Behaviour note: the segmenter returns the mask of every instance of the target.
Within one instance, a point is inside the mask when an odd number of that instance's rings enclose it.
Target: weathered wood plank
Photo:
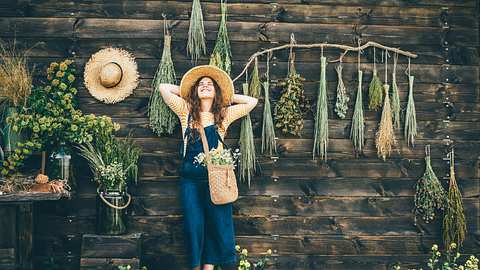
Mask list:
[[[290,33],[294,33],[298,42],[303,43],[326,41],[331,42],[351,43],[352,27],[347,25],[335,24],[301,24],[272,22],[261,24],[253,22],[229,22],[228,26],[230,32],[236,34],[230,36],[230,40],[239,40],[252,41],[267,40],[273,42],[289,42]],[[75,32],[79,38],[151,38],[163,33],[163,20],[102,19],[86,19],[80,19],[76,27]],[[422,28],[406,26],[387,27],[383,26],[369,25],[362,33],[364,40],[372,40],[393,45],[418,44],[438,44],[442,39],[441,27],[422,27]],[[449,34],[448,39],[458,45],[469,45],[474,46],[478,40],[477,36],[467,38],[469,30],[465,29],[457,29]],[[172,35],[172,39],[185,39],[189,24],[189,20],[178,20]],[[204,21],[206,40],[215,40],[219,22],[209,21]]]
[[[10,18],[4,17],[0,17],[0,30],[1,28],[0,37],[40,37],[51,36],[67,38],[72,37],[74,24],[76,19],[74,18],[34,18],[16,17]]]
[[[228,21],[251,21],[262,22],[277,21],[295,23],[323,23],[327,24],[342,23],[354,24],[360,21],[365,24],[384,25],[409,25],[439,27],[439,19],[442,10],[435,7],[389,7],[361,5],[337,6],[318,4],[311,4],[306,7],[298,4],[278,3],[228,3]],[[174,1],[125,1],[101,3],[85,3],[49,1],[41,4],[30,3],[17,13],[35,17],[65,17],[110,18],[149,19],[163,19],[161,13],[167,14],[167,18],[175,19],[188,20],[191,7],[191,3]],[[470,26],[476,23],[474,11],[470,9],[452,7],[448,9],[448,16],[452,26],[463,27]],[[204,2],[202,6],[203,16],[206,21],[220,21],[220,9],[218,3]],[[362,14],[369,14],[368,20],[360,20]]]
[[[264,159],[259,160],[258,165],[261,169],[258,171],[258,175],[279,177],[283,176],[326,177],[378,178],[387,177],[420,177],[424,170],[424,163],[423,158],[417,159],[389,159],[384,162],[378,159],[373,159],[329,160],[325,164],[317,160],[312,160],[310,155],[309,157],[291,158],[281,158],[276,161]],[[181,161],[167,157],[167,158],[149,154],[142,156],[140,170],[142,177],[158,177],[178,175],[178,169]],[[461,160],[456,163],[457,176],[461,179],[479,178],[477,169],[478,165],[478,161],[474,160]],[[447,169],[446,162],[439,160],[433,160],[432,164],[438,175],[446,175]]]
[[[291,195],[274,196],[256,195],[241,195],[233,205],[235,215],[244,216],[270,216],[274,215],[285,216],[341,216],[345,217],[364,216],[375,216],[382,217],[411,215],[414,204],[413,196],[382,197],[378,196],[366,197],[346,197]],[[159,215],[182,215],[182,209],[179,196],[157,194],[152,190],[151,194],[133,197],[132,205],[128,210],[129,215],[152,216]],[[59,205],[43,204],[48,210],[42,208],[39,213],[48,214],[53,214],[61,216],[72,214],[70,209],[74,209],[76,215],[86,217],[95,215],[95,202],[94,194],[82,194],[82,197]],[[475,197],[463,198],[466,215],[473,216],[478,216],[480,208]],[[60,244],[66,244],[71,240],[63,239]],[[166,188],[161,184],[157,183],[158,189]]]
[[[84,234],[82,238],[82,243],[81,254],[82,260],[85,258],[121,258],[130,259],[135,258],[139,259],[141,257],[142,249],[142,237],[141,233],[133,233],[131,234],[115,236],[88,234]]]
[[[245,184],[239,184],[240,196],[255,195],[280,196],[337,196],[362,197],[366,196],[383,197],[410,196],[414,195],[414,187],[417,181],[417,178],[368,178],[347,178],[331,176],[323,178],[321,175],[309,177],[305,176],[295,177],[263,178],[253,178],[250,188]],[[138,196],[146,196],[153,194],[164,196],[178,196],[178,179],[167,180],[155,180],[142,181],[136,189],[135,194]],[[465,198],[472,198],[480,194],[478,185],[479,179],[458,180],[458,184],[462,193]]]
[[[420,220],[415,227],[412,218],[407,216],[397,217],[297,217],[293,216],[281,217],[252,217],[234,216],[234,221],[237,235],[270,235],[274,234],[283,235],[348,235],[357,236],[361,235],[394,236],[416,236],[423,235],[436,237],[441,235],[441,220],[438,219],[430,224],[423,224]],[[140,231],[146,235],[150,236],[161,235],[168,231],[171,236],[178,236],[183,235],[183,218],[180,216],[135,216],[129,218],[128,227],[130,231]],[[64,224],[62,217],[49,216],[49,218],[40,221],[39,228],[46,228],[55,224],[58,234],[69,234],[78,232],[78,228],[82,228],[84,233],[88,233],[94,230],[95,225],[94,219],[90,218],[74,218],[70,224]],[[479,218],[475,216],[467,216],[467,231],[471,233],[478,233],[478,225],[476,221]]]

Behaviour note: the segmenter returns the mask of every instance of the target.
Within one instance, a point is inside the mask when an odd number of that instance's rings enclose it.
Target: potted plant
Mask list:
[[[103,234],[116,235],[126,233],[125,218],[125,210],[131,202],[131,196],[128,192],[127,188],[129,183],[136,183],[138,171],[138,161],[141,150],[135,145],[130,137],[123,139],[115,138],[113,135],[99,136],[93,143],[88,142],[78,147],[80,151],[80,155],[86,159],[93,173],[93,180],[97,185],[97,191],[98,195],[97,204],[97,232]]]
[[[6,122],[7,118],[17,113],[22,107],[26,105],[27,100],[31,93],[32,85],[32,75],[28,68],[27,59],[27,51],[17,50],[15,42],[7,45],[0,41],[0,126],[1,142],[0,151],[0,160],[2,160],[11,154],[14,150],[16,144],[20,139],[20,133],[14,130],[10,124]]]

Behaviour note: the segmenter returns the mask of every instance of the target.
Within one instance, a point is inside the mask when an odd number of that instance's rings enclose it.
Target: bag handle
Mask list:
[[[209,152],[209,148],[208,141],[206,137],[205,132],[203,126],[200,125],[200,127],[197,127],[197,129],[200,134],[204,151],[204,152],[206,156],[206,161],[208,162],[210,158]]]

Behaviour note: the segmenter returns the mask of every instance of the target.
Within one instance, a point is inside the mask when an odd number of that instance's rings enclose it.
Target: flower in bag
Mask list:
[[[210,159],[208,163],[215,165],[235,165],[240,155],[239,149],[235,149],[233,153],[228,149],[220,149],[214,148],[209,151],[209,155]],[[200,165],[206,166],[207,162],[206,158],[206,154],[202,152],[198,154],[195,158],[194,162],[197,164],[202,164]]]

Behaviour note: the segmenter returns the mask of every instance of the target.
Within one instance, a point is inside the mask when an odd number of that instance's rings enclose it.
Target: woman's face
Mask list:
[[[201,79],[198,85],[197,92],[199,99],[214,99],[215,95],[215,90],[213,81],[209,77],[205,77]]]

